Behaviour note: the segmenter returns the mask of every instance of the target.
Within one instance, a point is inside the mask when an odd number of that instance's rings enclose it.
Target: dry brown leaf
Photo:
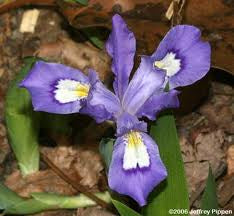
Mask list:
[[[180,144],[181,148],[182,156],[184,163],[191,162],[195,161],[196,160],[195,156],[195,152],[193,147],[186,137],[183,135],[181,135],[180,138]]]
[[[85,150],[82,148],[75,148],[71,146],[59,146],[55,148],[43,148],[43,153],[46,154],[49,159],[64,172],[75,181],[79,182],[81,185],[86,186],[93,189],[97,188],[99,181],[101,181],[101,171],[104,169],[100,155],[96,152],[89,150]]]
[[[74,165],[76,170],[80,175],[82,178],[83,179],[79,182],[83,185],[91,187],[95,186],[98,182],[101,176],[101,171],[104,169],[100,155],[94,152],[87,150],[80,152],[77,158],[77,160],[75,164]]]
[[[109,212],[108,211],[104,209],[100,209],[99,207],[91,207],[87,208],[83,208],[77,209],[77,213],[76,216],[114,216],[114,214]]]
[[[76,192],[71,186],[59,177],[51,170],[49,170],[39,171],[33,174],[27,176],[23,178],[21,175],[19,170],[17,170],[14,172],[6,178],[5,183],[9,188],[16,192],[20,195],[24,197],[29,197],[32,192],[50,192],[69,195],[75,194]]]
[[[101,80],[108,82],[111,78],[110,67],[110,59],[106,52],[99,50],[92,46],[82,43],[77,43],[69,39],[64,37],[60,37],[56,42],[48,43],[42,45],[37,52],[37,55],[48,60],[62,63],[79,69],[87,74],[89,69],[91,68],[97,71]]]
[[[58,209],[60,210],[48,211],[42,212],[37,214],[33,214],[33,216],[75,216],[75,210],[68,210]]]
[[[206,180],[208,175],[209,165],[210,163],[215,176],[221,175],[225,168],[225,156],[224,152],[223,147],[225,140],[225,133],[221,130],[212,130],[208,128],[204,129],[202,126],[199,133],[198,128],[190,128],[190,137],[195,131],[196,135],[193,139],[189,139],[188,135],[184,134],[180,130],[180,142],[183,159],[185,163],[185,168],[187,180],[189,188],[190,200],[192,204],[196,198],[199,196],[204,189]],[[195,143],[191,143],[192,140]]]
[[[234,175],[234,145],[232,145],[228,148],[227,153],[227,175]]]
[[[230,95],[225,95],[225,91],[222,96],[222,94],[217,94],[212,97],[212,99],[200,107],[199,111],[211,122],[220,128],[221,128],[230,133],[234,133],[234,123],[233,119],[234,113],[233,105],[234,97]],[[233,89],[231,92],[233,93]]]
[[[223,131],[219,129],[220,130],[211,131],[213,132],[202,134],[204,133],[199,134],[195,140],[196,155],[196,159],[199,161],[206,161],[206,160],[211,162],[212,168],[217,169],[218,165],[219,167],[220,160],[223,160],[225,156],[223,149],[225,135]]]
[[[221,183],[219,184],[218,191],[219,196],[218,197],[219,204],[223,207],[230,201],[233,196],[234,198],[234,190],[232,190],[234,187],[234,175],[230,175],[230,176],[225,177]]]
[[[8,143],[7,137],[6,130],[5,126],[1,123],[0,124],[0,164],[2,163],[7,155],[10,151],[10,147]]]

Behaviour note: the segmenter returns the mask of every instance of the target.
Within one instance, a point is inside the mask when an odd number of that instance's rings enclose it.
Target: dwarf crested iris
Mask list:
[[[107,120],[111,120],[115,122],[117,127],[116,134],[117,138],[115,143],[108,175],[108,183],[110,188],[122,194],[128,195],[135,199],[141,207],[146,204],[147,196],[153,189],[157,185],[167,177],[167,171],[160,157],[158,148],[155,142],[147,133],[147,124],[139,119],[143,117],[153,120],[156,118],[156,114],[163,109],[179,107],[178,93],[174,88],[191,84],[200,79],[208,72],[210,65],[210,49],[209,44],[200,40],[200,32],[196,27],[185,25],[180,25],[171,29],[160,44],[155,53],[151,56],[142,56],[140,65],[129,82],[129,78],[134,64],[134,58],[136,50],[136,43],[134,35],[127,27],[124,21],[119,15],[115,15],[112,20],[113,29],[106,44],[106,50],[112,58],[112,70],[115,76],[113,85],[114,93],[107,89],[99,79],[95,71],[90,70],[88,77],[78,70],[59,64],[38,61],[34,66],[27,77],[21,82],[20,86],[28,89],[32,97],[33,106],[35,110],[63,114],[79,112],[91,116],[99,123]],[[164,91],[166,85],[169,85],[169,91]]]

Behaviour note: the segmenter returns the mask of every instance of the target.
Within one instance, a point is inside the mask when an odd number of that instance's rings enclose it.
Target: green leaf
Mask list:
[[[96,204],[94,201],[82,194],[80,194],[77,196],[65,196],[56,194],[48,193],[31,193],[32,197],[41,202],[51,206],[56,206],[60,208],[64,208],[69,209],[79,208],[84,207],[97,205]],[[100,193],[95,193],[96,196],[102,200],[108,203],[112,202],[111,201],[111,198],[109,192],[102,192],[104,193],[98,192]]]
[[[120,202],[116,200],[112,199],[112,202],[120,214],[122,216],[141,216],[141,215],[132,209]]]
[[[67,2],[72,2],[79,3],[85,6],[89,5],[88,4],[88,0],[64,0]]]
[[[209,167],[209,171],[208,178],[206,183],[206,187],[202,197],[201,204],[201,209],[203,210],[207,210],[218,209],[218,204],[216,192],[216,188],[215,179],[212,173],[212,171],[211,167]],[[218,214],[212,213],[209,215],[216,215]],[[202,214],[201,216],[205,215],[206,214]]]
[[[143,209],[143,215],[151,216],[155,215],[160,216],[169,216],[169,209],[183,209],[186,211],[179,216],[188,215],[189,209],[189,200],[187,187],[182,158],[174,118],[172,114],[165,114],[160,116],[156,122],[151,128],[151,135],[155,140],[159,147],[160,155],[167,169],[168,175],[167,179],[157,186],[150,196],[148,205]]]
[[[104,42],[108,36],[109,35],[109,31],[105,30],[107,29],[99,28],[86,28],[81,30],[92,43],[97,47],[101,49],[105,48],[104,47]]]
[[[37,59],[35,58],[27,58],[25,61],[25,65],[20,72],[12,82],[8,90],[6,98],[5,114],[7,130],[9,135],[10,143],[18,161],[18,163],[23,175],[27,175],[36,171],[38,171],[39,165],[39,160],[38,141],[37,141],[39,129],[39,112],[33,112],[30,95],[26,89],[20,88],[18,86],[19,82],[23,79]]]
[[[97,204],[94,201],[82,194],[75,196],[64,196],[56,194],[44,193],[31,193],[32,198],[28,199],[22,198],[1,183],[0,184],[0,210],[4,210],[4,213],[11,214],[23,214],[21,215],[30,214],[34,214],[43,211],[58,209],[74,209],[82,207],[93,206]],[[109,192],[95,193],[95,195],[107,203],[111,203],[111,198]]]
[[[4,185],[1,182],[0,185],[0,209],[6,209],[15,204],[16,203],[22,202],[24,200],[20,197],[14,192],[9,189]]]
[[[103,139],[102,139],[99,145],[99,150],[104,160],[107,170],[108,170],[111,162],[113,149],[114,144],[115,140],[116,139],[105,138]]]
[[[5,213],[8,214],[15,214],[19,215],[32,214],[38,213],[42,211],[49,210],[58,209],[58,207],[48,205],[44,203],[34,199],[26,199],[22,201],[14,204],[14,205],[8,207],[10,208],[5,209]]]

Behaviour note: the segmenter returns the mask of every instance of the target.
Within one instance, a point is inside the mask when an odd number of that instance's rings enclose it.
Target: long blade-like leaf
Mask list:
[[[122,216],[141,216],[141,215],[132,209],[120,202],[116,200],[112,199],[112,202],[120,214]]]
[[[4,185],[1,182],[0,184],[0,208],[1,210],[6,209],[11,206],[15,204],[16,203],[22,202],[24,200],[20,197],[14,192],[9,189]]]
[[[179,141],[177,135],[174,118],[172,114],[167,114],[159,117],[157,121],[151,128],[151,134],[154,139],[158,145],[161,157],[167,169],[168,173],[167,179],[158,186],[156,188],[150,195],[149,203],[143,210],[143,215],[151,216],[155,215],[160,216],[167,216],[171,215],[169,212],[170,209],[180,209],[184,210],[177,215],[188,215],[189,209],[189,201],[187,187],[184,170],[184,167],[181,154],[180,149]]]
[[[33,64],[36,60],[36,58],[29,58],[25,60],[25,65],[16,77],[12,82],[8,90],[6,98],[6,107],[5,112],[6,124],[10,141],[10,143],[18,161],[18,163],[23,175],[27,175],[34,172],[38,170],[39,166],[39,155],[37,138],[38,138],[39,127],[38,112],[33,112],[30,96],[27,90],[18,87],[18,83],[21,81],[31,68]]]
[[[217,215],[216,213],[212,211],[213,210],[218,209],[218,204],[216,192],[216,186],[214,176],[213,176],[211,168],[209,166],[209,173],[208,178],[206,183],[206,187],[204,193],[202,197],[201,205],[201,209],[204,210],[211,210],[211,215]],[[201,216],[205,215],[206,214],[202,214]]]
[[[21,197],[1,183],[0,184],[0,210],[4,210],[4,213],[21,215],[38,213],[42,211],[58,209],[76,209],[76,208],[92,206],[97,205],[94,201],[82,194],[75,196],[64,196],[56,194],[42,193],[35,193],[31,194],[32,198],[28,199]],[[107,203],[111,203],[111,198],[109,192],[95,193],[95,195]]]
[[[108,171],[110,163],[111,163],[113,148],[115,140],[113,139],[107,138],[103,138],[105,139],[102,139],[99,145],[99,150],[102,156],[102,157],[104,160],[107,170]]]

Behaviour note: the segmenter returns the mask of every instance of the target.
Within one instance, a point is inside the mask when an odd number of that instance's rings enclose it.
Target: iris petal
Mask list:
[[[154,92],[161,88],[164,82],[165,77],[165,73],[161,70],[158,70],[154,68],[152,59],[149,57],[143,56],[141,59],[141,63],[139,67],[133,77],[124,95],[122,103],[123,107],[124,110],[133,115],[135,115],[138,111],[148,99],[152,96]]]
[[[175,87],[190,85],[199,80],[209,71],[210,67],[210,58],[211,52],[209,43],[201,41],[201,33],[199,29],[193,26],[187,25],[178,25],[171,29],[166,35],[155,52],[151,56],[153,60],[155,65],[162,69],[165,69],[167,74],[169,77],[169,85],[170,89],[177,88]]]
[[[179,100],[177,94],[178,96],[179,92],[175,90],[170,90],[172,91],[166,92],[160,91],[153,94],[145,103],[138,112],[137,115],[138,118],[140,118],[144,116],[151,120],[155,120],[156,119],[156,115],[161,111],[165,109],[174,108],[178,108],[179,106]]]
[[[127,28],[126,24],[122,18],[117,14],[113,16],[112,21],[112,31],[106,44],[106,49],[109,54],[113,59],[112,66],[112,70],[115,75],[115,78],[113,86],[115,91],[115,93],[121,100],[124,93],[127,88],[130,74],[133,67],[134,61],[134,57],[136,49],[136,41],[134,36],[132,32]]]
[[[74,113],[78,112],[83,105],[86,99],[89,92],[89,78],[80,71],[64,65],[55,63],[48,63],[41,61],[37,61],[29,73],[25,78],[20,84],[20,88],[21,87],[27,88],[31,95],[33,104],[34,110],[39,111],[43,111],[53,113],[63,114]]]
[[[87,99],[87,103],[85,107],[81,110],[81,112],[87,114],[92,117],[99,123],[109,119],[113,119],[121,110],[121,106],[118,97],[105,87],[102,82],[98,79],[97,74],[92,70],[91,69],[89,75],[91,86],[90,93]]]
[[[129,114],[129,113],[124,112],[116,119],[117,129],[117,136],[121,136],[126,133],[127,133],[131,130],[137,130],[145,132],[147,132],[147,124],[143,121],[139,121],[137,117]]]
[[[108,175],[108,183],[111,189],[121,194],[127,195],[131,197],[138,202],[139,206],[143,206],[146,204],[148,195],[154,188],[157,185],[166,178],[167,174],[166,169],[160,157],[158,148],[156,144],[150,136],[142,132],[138,132],[142,138],[142,140],[147,150],[149,156],[150,162],[149,166],[143,166],[140,169],[139,164],[136,168],[130,169],[124,169],[123,164],[126,144],[126,140],[124,136],[117,138],[114,149]],[[147,160],[145,163],[141,162],[140,163],[147,165]],[[144,157],[141,158],[144,160]]]

